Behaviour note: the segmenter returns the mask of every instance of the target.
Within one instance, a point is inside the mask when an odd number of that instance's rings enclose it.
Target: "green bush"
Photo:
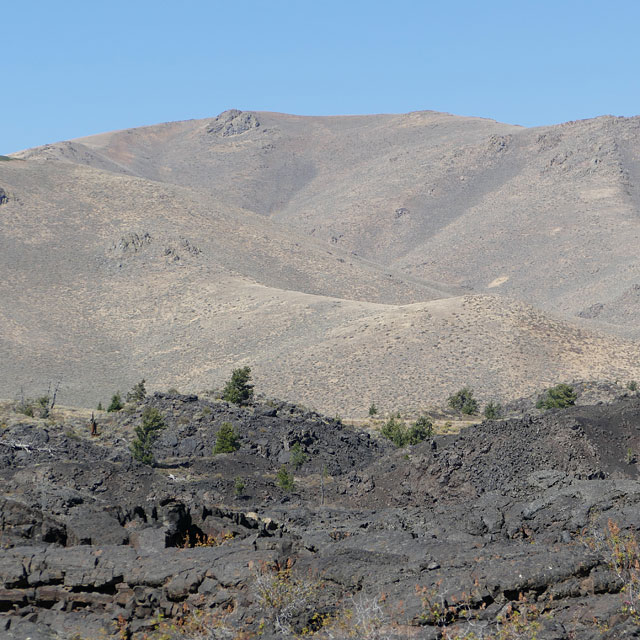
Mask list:
[[[291,447],[290,460],[291,464],[294,469],[299,469],[306,462],[308,458],[307,454],[303,451],[301,446],[299,442],[297,442]]]
[[[251,370],[249,366],[233,370],[231,378],[227,383],[223,391],[222,400],[239,405],[245,405],[250,403],[253,398],[253,386],[250,382],[251,376]]]
[[[111,402],[107,409],[107,412],[116,412],[121,410],[124,406],[121,398],[120,392],[116,392],[112,397]]]
[[[294,489],[295,483],[294,476],[287,470],[286,466],[282,466],[278,471],[276,480],[279,487],[283,490],[289,492]]]
[[[477,413],[478,409],[477,401],[473,397],[473,390],[468,387],[464,387],[448,398],[448,404],[453,409],[467,415],[472,415]]]
[[[127,393],[126,400],[127,402],[136,404],[142,402],[146,396],[145,379],[143,379],[138,383]]]
[[[403,447],[407,445],[415,445],[433,435],[433,426],[431,420],[426,416],[421,416],[411,427],[407,427],[406,423],[398,417],[392,416],[385,423],[381,429],[381,434],[392,442],[397,447]]]
[[[370,417],[373,417],[378,414],[378,410],[375,404],[375,403],[372,402],[369,408],[369,412],[368,412]]]
[[[632,392],[636,392],[638,389],[638,383],[634,380],[630,380],[627,385],[627,389]]]
[[[234,492],[237,497],[243,497],[246,486],[243,477],[237,476],[234,481]]]
[[[502,415],[502,408],[501,404],[493,401],[491,401],[484,407],[484,417],[488,420],[494,420],[499,419]]]
[[[142,414],[142,421],[141,425],[135,427],[136,438],[131,445],[131,453],[136,460],[144,464],[153,465],[152,445],[159,436],[159,432],[166,427],[162,415],[157,408],[149,407],[145,407]]]
[[[216,437],[216,442],[212,453],[215,455],[223,453],[232,453],[240,448],[238,437],[238,434],[233,425],[229,422],[224,422],[221,426]]]
[[[537,409],[543,409],[564,408],[575,404],[577,396],[573,388],[569,385],[562,383],[548,389],[540,396],[536,405]]]

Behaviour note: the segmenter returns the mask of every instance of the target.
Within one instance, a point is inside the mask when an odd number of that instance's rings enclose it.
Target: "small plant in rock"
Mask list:
[[[473,415],[477,413],[478,409],[478,404],[473,395],[473,390],[468,387],[464,387],[448,398],[448,403],[451,408],[466,415]]]
[[[127,393],[126,400],[128,403],[132,403],[137,404],[143,401],[146,396],[145,379],[142,379],[140,382],[133,386],[131,390]]]
[[[135,427],[136,438],[131,445],[131,451],[134,458],[141,463],[148,465],[152,465],[154,461],[152,450],[152,446],[159,436],[159,432],[166,427],[162,415],[159,410],[153,407],[145,407],[142,414],[142,423]]]
[[[369,416],[372,417],[376,416],[378,414],[378,410],[374,402],[372,402],[369,408]]]
[[[103,411],[103,406],[101,401],[100,400],[96,408],[97,411]]]
[[[565,408],[575,404],[577,396],[573,388],[569,385],[562,383],[546,390],[538,399],[536,406],[539,409],[544,409]]]
[[[237,431],[230,422],[224,422],[217,433],[215,445],[213,451],[214,455],[225,453],[231,453],[239,449],[240,445]]]
[[[291,464],[295,470],[300,468],[307,460],[308,456],[302,449],[302,447],[298,441],[291,447],[290,460]]]
[[[497,402],[491,401],[484,407],[484,417],[488,420],[495,420],[499,419],[502,415],[503,410],[501,404]]]
[[[246,486],[245,482],[243,478],[239,476],[237,476],[234,481],[234,492],[236,497],[242,497],[244,494]]]
[[[110,404],[107,408],[107,412],[118,412],[124,407],[120,393],[121,392],[116,392],[112,397]]]
[[[638,389],[638,383],[634,380],[630,380],[627,385],[627,389],[632,392],[636,392]]]
[[[250,367],[247,366],[233,370],[231,378],[227,383],[223,391],[222,399],[228,402],[239,405],[247,405],[252,401],[254,392],[253,386],[250,382],[251,376],[251,371]]]
[[[279,487],[283,490],[287,492],[292,492],[295,486],[295,482],[293,474],[289,472],[287,468],[283,465],[279,470],[276,477],[276,482]]]

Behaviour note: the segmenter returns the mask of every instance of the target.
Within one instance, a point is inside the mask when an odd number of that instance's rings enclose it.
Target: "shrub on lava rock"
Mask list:
[[[247,366],[233,370],[231,378],[227,383],[223,391],[222,399],[228,402],[239,405],[245,405],[250,403],[253,398],[253,386],[250,382],[251,376],[251,368]]]
[[[238,434],[233,425],[229,422],[224,422],[221,426],[216,437],[216,442],[212,453],[215,455],[223,453],[232,453],[240,448],[238,437]]]
[[[159,410],[153,407],[145,407],[142,414],[142,424],[135,427],[136,438],[131,445],[131,452],[134,458],[143,464],[152,465],[154,460],[152,450],[153,443],[159,436],[159,432],[166,427],[162,415]]]
[[[562,383],[548,389],[540,396],[536,405],[537,409],[543,409],[564,408],[575,404],[577,396],[573,388],[569,385]]]

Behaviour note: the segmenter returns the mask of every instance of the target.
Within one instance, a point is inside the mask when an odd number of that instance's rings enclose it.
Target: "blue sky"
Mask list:
[[[530,126],[609,114],[630,116],[640,113],[640,4],[639,0],[580,1],[418,1],[248,0],[163,2],[142,0],[98,2],[67,0],[15,0],[4,2],[0,14],[0,70],[0,154],[98,132],[177,120],[213,116],[228,108],[266,110],[318,115],[395,112],[430,109]]]

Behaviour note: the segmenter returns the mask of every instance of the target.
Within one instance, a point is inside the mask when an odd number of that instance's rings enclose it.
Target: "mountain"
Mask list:
[[[472,384],[482,399],[519,397],[564,379],[632,379],[640,376],[638,336],[640,266],[636,257],[640,228],[640,118],[607,117],[532,129],[433,112],[373,116],[309,117],[231,110],[210,119],[172,123],[98,135],[19,152],[0,164],[0,360],[0,396],[12,397],[22,387],[33,395],[59,377],[67,401],[93,404],[145,376],[149,386],[164,384],[195,390],[219,386],[237,365],[252,365],[258,390],[343,415],[362,414],[372,400],[384,409],[417,409],[442,400],[463,384]]]

